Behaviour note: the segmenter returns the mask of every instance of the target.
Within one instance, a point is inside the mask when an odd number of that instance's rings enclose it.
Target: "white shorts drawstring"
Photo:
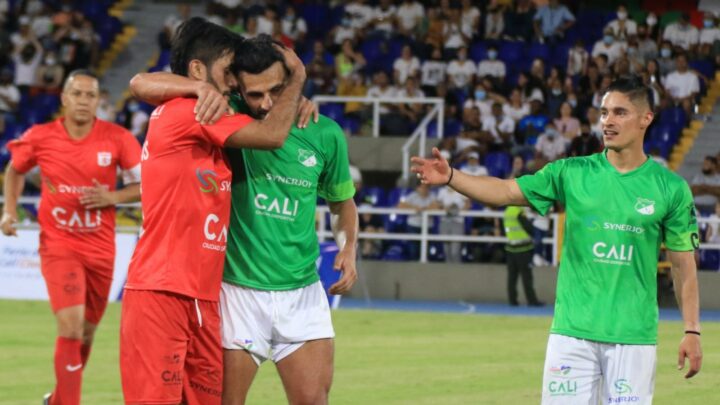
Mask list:
[[[201,312],[199,306],[198,300],[196,298],[195,300],[195,305],[198,321],[200,328],[202,328],[202,317]]]

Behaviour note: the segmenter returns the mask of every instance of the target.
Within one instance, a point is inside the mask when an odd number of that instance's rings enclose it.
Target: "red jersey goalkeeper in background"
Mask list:
[[[63,115],[55,121],[33,126],[18,139],[8,144],[12,159],[6,170],[4,189],[5,204],[0,225],[5,236],[16,236],[17,202],[24,186],[24,173],[39,165],[42,178],[41,201],[39,209],[41,269],[58,327],[54,361],[57,384],[54,391],[45,398],[45,404],[75,405],[80,403],[82,373],[89,355],[94,333],[106,307],[113,274],[115,250],[115,204],[136,201],[140,199],[140,145],[130,132],[120,126],[95,118],[99,95],[99,82],[89,71],[74,71],[67,77],[62,94]],[[118,168],[122,171],[124,188],[116,189]]]

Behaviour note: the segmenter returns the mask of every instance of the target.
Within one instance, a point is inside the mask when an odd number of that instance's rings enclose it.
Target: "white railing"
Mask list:
[[[414,132],[402,147],[403,157],[403,173],[402,177],[405,185],[407,185],[410,177],[410,149],[415,142],[419,140],[418,145],[418,151],[416,155],[423,157],[426,155],[426,149],[427,129],[431,120],[438,116],[437,120],[438,126],[442,127],[443,125],[444,106],[440,104],[436,104],[428,113]]]
[[[380,137],[380,104],[431,104],[436,107],[440,106],[437,124],[437,134],[441,140],[443,136],[444,120],[444,99],[428,97],[418,98],[400,97],[386,98],[347,96],[315,95],[312,100],[318,104],[327,103],[340,103],[357,102],[372,105],[373,126],[372,133],[373,137]],[[428,119],[426,125],[430,122]],[[398,134],[389,134],[393,136]]]
[[[429,242],[455,242],[478,243],[507,243],[507,238],[503,236],[482,236],[433,234],[429,233],[431,217],[442,217],[448,214],[443,210],[427,210],[420,212],[412,209],[390,208],[358,207],[358,214],[399,215],[416,215],[421,216],[421,233],[389,233],[385,232],[375,233],[360,232],[358,236],[359,240],[387,240],[420,241],[420,262],[427,263],[427,254]],[[559,259],[557,246],[559,242],[557,238],[559,227],[558,214],[550,214],[553,227],[553,236],[542,238],[543,245],[552,245],[552,264],[557,265]],[[318,219],[317,234],[320,241],[334,238],[332,232],[327,229],[326,214],[330,212],[328,206],[317,206]],[[470,210],[468,211],[459,211],[456,216],[460,217],[503,218],[503,211],[481,210]],[[140,226],[116,226],[116,232],[131,233],[139,231]],[[40,201],[39,197],[21,197],[18,202],[22,204],[32,204],[37,205]],[[698,224],[720,224],[720,219],[697,217]],[[720,243],[701,243],[699,248],[709,250],[720,250]],[[38,223],[24,223],[18,225],[18,229],[38,229]],[[132,204],[122,204],[117,207],[140,207],[139,203]],[[4,203],[4,198],[0,195],[0,203]]]

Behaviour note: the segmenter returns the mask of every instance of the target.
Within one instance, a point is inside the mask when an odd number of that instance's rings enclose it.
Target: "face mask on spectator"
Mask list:
[[[133,113],[139,111],[140,107],[138,103],[136,102],[132,102],[128,104],[128,111],[133,112]]]
[[[617,18],[620,20],[626,20],[627,16],[627,12],[623,12],[625,11],[621,12],[617,12]]]
[[[555,88],[553,89],[552,90],[552,94],[556,96],[560,96],[558,95],[562,94],[562,89],[559,89]]]
[[[637,54],[638,49],[635,47],[628,47],[627,51],[628,55],[633,56]]]
[[[346,27],[350,26],[351,22],[352,21],[348,18],[342,18],[341,21],[341,25]]]
[[[612,35],[605,35],[603,38],[604,43],[610,45],[608,44],[612,44],[614,39]]]
[[[671,49],[666,48],[662,48],[660,53],[663,58],[667,58],[671,57],[672,53]]]
[[[706,19],[705,18],[704,23],[705,28],[712,28],[714,25],[714,21],[711,19]]]
[[[646,22],[648,26],[653,26],[657,24],[657,19],[655,15],[651,14],[646,18]]]
[[[486,91],[484,90],[476,90],[475,93],[475,99],[478,100],[484,100],[486,96]]]
[[[489,50],[491,51],[488,51],[488,58],[491,60],[495,60],[497,57],[497,51],[493,50]]]
[[[50,66],[55,65],[57,61],[56,60],[54,57],[46,57],[45,60],[45,64]]]
[[[571,107],[575,108],[577,105],[577,100],[575,99],[571,99],[567,101],[569,102],[567,103],[569,103]]]
[[[548,128],[545,133],[548,139],[551,141],[558,135],[557,130],[552,128]]]

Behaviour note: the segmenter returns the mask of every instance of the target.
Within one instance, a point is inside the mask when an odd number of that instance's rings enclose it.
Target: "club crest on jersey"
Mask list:
[[[102,167],[109,167],[112,161],[112,154],[109,152],[98,152],[97,157],[97,161],[99,166]]]
[[[639,213],[643,215],[652,215],[655,211],[655,202],[651,200],[645,199],[638,197],[634,209]]]
[[[317,165],[317,160],[314,152],[302,149],[298,149],[298,161],[302,164],[307,167],[313,167]]]

